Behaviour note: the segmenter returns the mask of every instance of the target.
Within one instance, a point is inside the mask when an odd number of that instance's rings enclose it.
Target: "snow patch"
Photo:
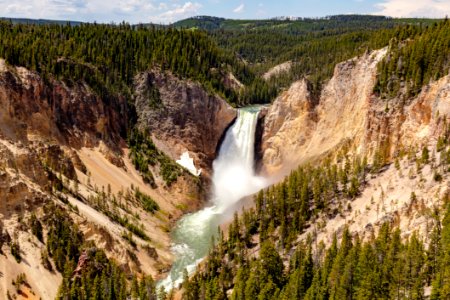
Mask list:
[[[180,159],[176,161],[178,164],[185,168],[192,174],[197,177],[200,176],[200,175],[202,171],[201,169],[197,169],[194,164],[193,158],[190,157],[189,152],[185,151],[181,156]]]

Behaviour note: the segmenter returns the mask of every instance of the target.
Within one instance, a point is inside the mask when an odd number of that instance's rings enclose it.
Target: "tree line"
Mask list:
[[[50,83],[52,78],[69,82],[79,82],[86,83],[101,96],[122,95],[131,99],[134,76],[138,73],[150,69],[157,64],[163,71],[168,70],[182,78],[188,78],[201,82],[209,91],[217,93],[234,105],[244,105],[239,96],[239,92],[225,85],[224,76],[231,71],[246,85],[252,85],[255,76],[245,65],[237,60],[231,53],[218,47],[214,41],[204,32],[160,27],[133,26],[123,23],[118,25],[84,24],[77,26],[50,24],[45,25],[15,24],[5,21],[0,21],[0,57],[4,58],[10,65],[22,66],[38,72]],[[261,101],[269,102],[268,98]]]
[[[380,96],[387,99],[399,96],[408,99],[419,94],[423,86],[444,76],[449,75],[450,67],[450,21],[446,18],[444,21],[425,27],[419,27],[407,26],[398,30],[389,45],[389,52],[387,56],[378,66],[378,80],[374,90]]]

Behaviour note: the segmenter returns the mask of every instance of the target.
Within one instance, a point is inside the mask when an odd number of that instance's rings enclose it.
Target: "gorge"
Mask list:
[[[212,185],[211,198],[207,207],[197,212],[184,216],[176,225],[172,234],[172,240],[174,244],[172,248],[175,258],[172,268],[168,277],[160,282],[159,286],[164,287],[167,291],[178,286],[182,281],[185,268],[190,275],[195,271],[195,267],[207,254],[213,243],[212,238],[217,235],[217,228],[225,222],[229,221],[234,212],[235,206],[240,199],[255,193],[266,186],[269,181],[255,174],[255,162],[254,158],[255,146],[255,134],[260,107],[248,107],[239,109],[237,118],[227,132],[217,157],[213,163]]]
[[[281,20],[229,20],[211,17],[198,17],[168,26],[118,24],[40,25],[0,21],[0,299],[177,299],[195,300],[350,299],[450,299],[450,239],[450,24],[448,20],[400,19],[371,16],[346,15],[315,19]]]

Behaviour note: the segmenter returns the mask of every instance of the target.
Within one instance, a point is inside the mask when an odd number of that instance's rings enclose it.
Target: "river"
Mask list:
[[[254,169],[254,155],[255,133],[260,107],[246,107],[238,110],[238,116],[234,124],[228,130],[217,157],[213,163],[212,190],[212,196],[207,207],[195,213],[188,214],[179,220],[172,233],[172,251],[176,257],[168,277],[158,283],[158,288],[164,287],[167,292],[180,284],[183,279],[183,272],[186,268],[189,274],[193,273],[197,265],[207,254],[211,246],[212,236],[216,236],[218,227],[221,223],[229,221],[239,200],[254,193],[267,186],[267,181],[263,178],[256,175]]]

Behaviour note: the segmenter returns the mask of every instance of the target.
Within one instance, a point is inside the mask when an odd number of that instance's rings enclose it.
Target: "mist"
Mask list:
[[[212,195],[209,206],[195,213],[184,216],[178,223],[172,235],[173,242],[172,251],[176,257],[169,276],[158,283],[158,287],[163,286],[167,291],[177,286],[183,281],[183,272],[186,269],[190,275],[195,271],[196,266],[206,255],[212,245],[211,237],[216,235],[218,226],[225,222],[229,221],[235,210],[238,202],[245,197],[254,194],[268,185],[269,181],[262,177],[256,175],[254,169],[254,154],[255,134],[259,111],[259,107],[247,107],[239,110],[237,120],[227,132],[216,159],[213,163],[212,190]]]

